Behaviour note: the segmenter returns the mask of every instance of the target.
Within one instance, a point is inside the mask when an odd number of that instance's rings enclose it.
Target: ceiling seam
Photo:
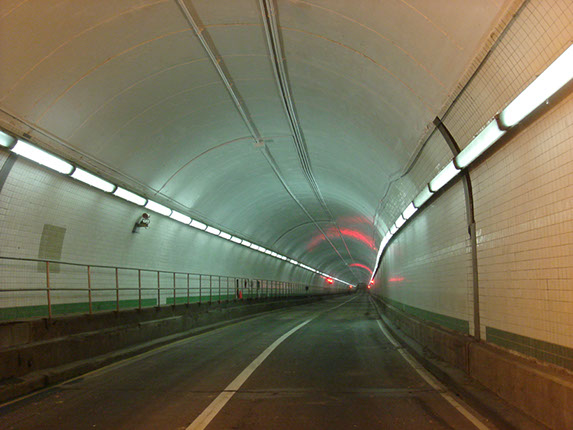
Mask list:
[[[177,4],[199,40],[203,48],[217,71],[246,126],[255,141],[255,145],[259,147],[263,155],[286,191],[310,220],[312,221],[346,266],[355,278],[356,275],[344,258],[328,237],[326,233],[294,194],[284,179],[277,164],[263,140],[259,131],[243,103],[236,89],[233,88],[233,84],[229,75],[223,68],[223,62],[221,58],[215,54],[214,49],[212,45],[202,33],[206,30],[200,27],[191,13],[188,6],[184,0],[176,0]]]
[[[289,82],[285,68],[285,56],[283,51],[276,19],[277,11],[273,0],[259,0],[269,51],[277,85],[279,89],[284,110],[288,120],[289,126],[293,134],[293,140],[300,162],[304,175],[314,194],[319,203],[337,230],[347,252],[352,261],[354,260],[338,224],[335,220],[321,192],[312,170],[312,166],[305,138],[296,111],[293,100]]]

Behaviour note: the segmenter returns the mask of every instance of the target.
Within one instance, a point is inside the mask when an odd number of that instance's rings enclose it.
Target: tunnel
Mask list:
[[[573,2],[561,0],[0,0],[0,402],[0,428],[304,429],[414,429],[573,428]]]

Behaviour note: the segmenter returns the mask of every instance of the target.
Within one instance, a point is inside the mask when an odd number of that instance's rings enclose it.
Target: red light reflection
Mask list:
[[[396,276],[398,277],[392,277],[388,279],[388,282],[403,282],[405,278],[401,276]]]
[[[331,278],[327,278],[327,280],[326,280],[328,284],[333,284],[334,282],[335,281]]]
[[[356,263],[354,263],[349,265],[351,267],[356,267],[361,268],[366,270],[371,274],[372,274],[372,270],[368,267],[362,264]]]
[[[340,232],[345,238],[349,238],[354,239],[364,244],[373,250],[377,251],[374,241],[374,239],[370,236],[361,232],[362,231],[345,228],[341,228]],[[313,249],[325,240],[324,236],[321,234],[312,238],[307,247],[309,251]],[[335,239],[340,237],[339,231],[334,227],[330,227],[326,232],[327,237],[330,239]]]

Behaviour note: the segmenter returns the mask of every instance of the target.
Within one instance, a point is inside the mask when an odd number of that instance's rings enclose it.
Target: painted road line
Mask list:
[[[224,390],[198,417],[188,426],[186,430],[203,430],[209,424],[249,377],[276,348],[285,340],[294,333],[309,323],[313,319],[309,319],[290,330],[274,342],[264,351],[227,386]]]
[[[320,312],[287,332],[274,342],[266,349],[237,376],[186,429],[187,430],[204,430],[219,412],[234,395],[252,374],[276,348],[290,336],[303,327],[322,314],[331,311],[340,307],[355,299],[356,296],[336,306],[325,311]]]
[[[413,357],[400,345],[383,325],[381,320],[376,320],[380,329],[385,336],[403,357],[417,373],[449,403],[457,410],[477,428],[480,430],[489,430],[490,428],[479,419],[474,412],[470,411],[468,407],[461,404],[447,388],[432,375]]]
[[[186,343],[191,343],[211,335],[216,334],[226,329],[234,327],[238,325],[269,316],[271,314],[275,315],[284,313],[290,311],[291,307],[286,309],[272,310],[261,313],[254,316],[249,316],[241,320],[232,322],[221,327],[214,328],[199,334],[192,334],[182,339],[174,341],[135,355],[131,357],[125,358],[69,379],[63,381],[53,385],[48,386],[0,404],[0,409],[49,391],[73,382],[79,380],[101,375],[106,373],[137,362],[159,353],[176,347]]]

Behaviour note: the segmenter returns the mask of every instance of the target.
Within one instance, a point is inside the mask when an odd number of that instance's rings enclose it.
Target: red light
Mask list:
[[[371,289],[371,285],[370,284],[366,287],[369,289]]]
[[[374,284],[374,280],[371,280],[369,283],[369,285],[373,285]]]
[[[333,284],[334,282],[334,280],[330,278],[327,278],[327,283],[329,284]]]

